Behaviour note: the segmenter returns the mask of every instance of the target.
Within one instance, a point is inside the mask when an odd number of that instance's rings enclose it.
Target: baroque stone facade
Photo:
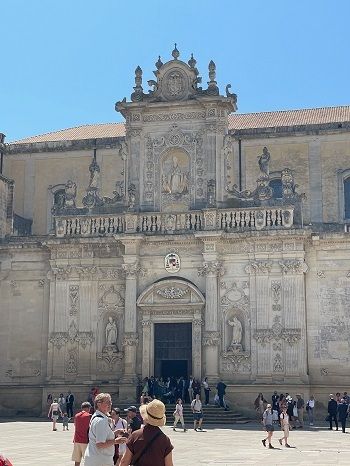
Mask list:
[[[187,63],[180,60],[176,46],[169,62],[156,61],[155,80],[148,81],[151,91],[143,91],[142,71],[138,66],[130,103],[125,99],[115,105],[125,118],[125,135],[103,135],[94,140],[80,139],[25,140],[0,146],[5,155],[4,176],[0,176],[0,322],[0,393],[0,414],[20,411],[20,403],[35,414],[45,409],[47,392],[56,394],[69,388],[84,400],[91,385],[104,386],[122,401],[135,397],[138,382],[180,359],[187,374],[200,378],[207,376],[212,384],[221,377],[242,400],[280,385],[307,395],[312,392],[320,399],[335,385],[340,389],[349,384],[350,353],[349,346],[350,247],[346,213],[347,203],[346,187],[350,149],[350,117],[316,124],[310,116],[310,123],[254,127],[234,121],[238,97],[227,90],[226,97],[219,94],[214,63],[210,61],[208,87],[203,90],[193,55]],[[182,357],[175,357],[178,324],[187,324],[188,338]],[[158,336],[163,324],[173,324],[175,338],[161,349]],[[22,227],[13,228],[14,213],[22,219]],[[31,235],[27,226],[33,222]]]

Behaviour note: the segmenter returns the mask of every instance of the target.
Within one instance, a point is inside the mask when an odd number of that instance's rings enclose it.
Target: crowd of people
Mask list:
[[[313,427],[314,423],[315,397],[312,394],[306,403],[300,394],[296,394],[295,400],[289,393],[279,394],[275,390],[269,403],[260,392],[254,402],[254,406],[257,413],[258,418],[262,423],[267,435],[262,441],[263,446],[273,449],[271,441],[275,429],[274,424],[278,425],[284,435],[278,440],[281,446],[284,442],[285,447],[290,448],[288,443],[289,431],[297,428],[304,429],[304,415],[306,410],[308,418],[309,425]],[[329,430],[333,430],[333,421],[337,431],[339,430],[338,421],[340,421],[342,428],[342,432],[346,433],[346,421],[350,411],[350,398],[345,391],[342,396],[339,392],[336,395],[330,394],[327,409],[328,413],[325,420],[329,423]]]

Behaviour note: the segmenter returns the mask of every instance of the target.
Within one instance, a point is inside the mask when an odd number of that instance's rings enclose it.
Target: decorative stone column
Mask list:
[[[218,317],[218,277],[223,275],[224,271],[222,264],[218,259],[216,248],[216,242],[219,235],[214,233],[208,237],[200,238],[204,241],[203,265],[198,271],[199,276],[205,276],[206,280],[206,293],[205,316],[205,323],[203,339],[205,362],[205,374],[214,384],[219,378],[219,349],[220,337]]]
[[[265,329],[269,324],[269,316],[270,312],[269,303],[269,277],[272,267],[272,262],[268,260],[253,260],[247,265],[245,270],[250,276],[251,303],[252,313],[252,319],[251,326],[253,334],[252,345],[252,378],[259,381],[270,381],[272,376],[271,365],[270,343],[271,339],[270,331]]]
[[[137,330],[137,309],[136,305],[137,295],[137,278],[143,271],[139,262],[139,248],[142,237],[137,236],[133,237],[125,237],[120,240],[125,245],[125,255],[123,256],[124,262],[122,266],[125,276],[125,304],[124,327],[124,338],[123,342],[124,354],[124,372],[119,389],[119,398],[125,400],[135,400],[136,396],[138,380],[136,372],[136,366],[137,348],[139,340]]]
[[[305,280],[304,275],[308,270],[308,268],[303,259],[289,259],[278,262],[282,271],[283,277],[282,281],[284,294],[284,311],[285,339],[287,344],[285,346],[285,369],[291,382],[301,382],[308,383],[307,366],[306,321],[305,296]]]

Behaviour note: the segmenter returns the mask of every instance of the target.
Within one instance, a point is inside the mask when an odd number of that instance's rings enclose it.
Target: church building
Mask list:
[[[170,61],[155,63],[154,79],[146,80],[140,67],[136,67],[132,96],[115,104],[126,123],[87,125],[9,142],[0,134],[0,415],[45,412],[47,395],[74,392],[77,402],[84,401],[92,386],[112,393],[115,401],[135,401],[139,384],[145,377],[192,376],[201,380],[207,376],[212,388],[221,378],[227,385],[227,399],[251,406],[259,391],[267,395],[275,390],[311,395],[324,404],[331,390],[344,391],[350,386],[350,106],[239,114],[230,83],[222,93],[217,86],[215,62],[209,62],[207,85],[202,87],[194,56],[183,62],[175,45]]]

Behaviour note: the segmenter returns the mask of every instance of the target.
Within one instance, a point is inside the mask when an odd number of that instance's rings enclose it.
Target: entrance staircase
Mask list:
[[[218,425],[229,426],[235,424],[244,424],[250,422],[250,419],[228,408],[226,411],[222,408],[215,405],[203,406],[203,426],[212,425]],[[189,404],[187,402],[184,406],[184,418],[186,427],[191,427],[193,424],[193,415]],[[166,409],[167,425],[172,425],[174,420],[173,413],[175,409],[175,404],[166,404]],[[117,405],[122,410],[121,415],[123,418],[123,410],[127,408],[130,405]],[[181,424],[178,422],[178,428],[181,428]]]

